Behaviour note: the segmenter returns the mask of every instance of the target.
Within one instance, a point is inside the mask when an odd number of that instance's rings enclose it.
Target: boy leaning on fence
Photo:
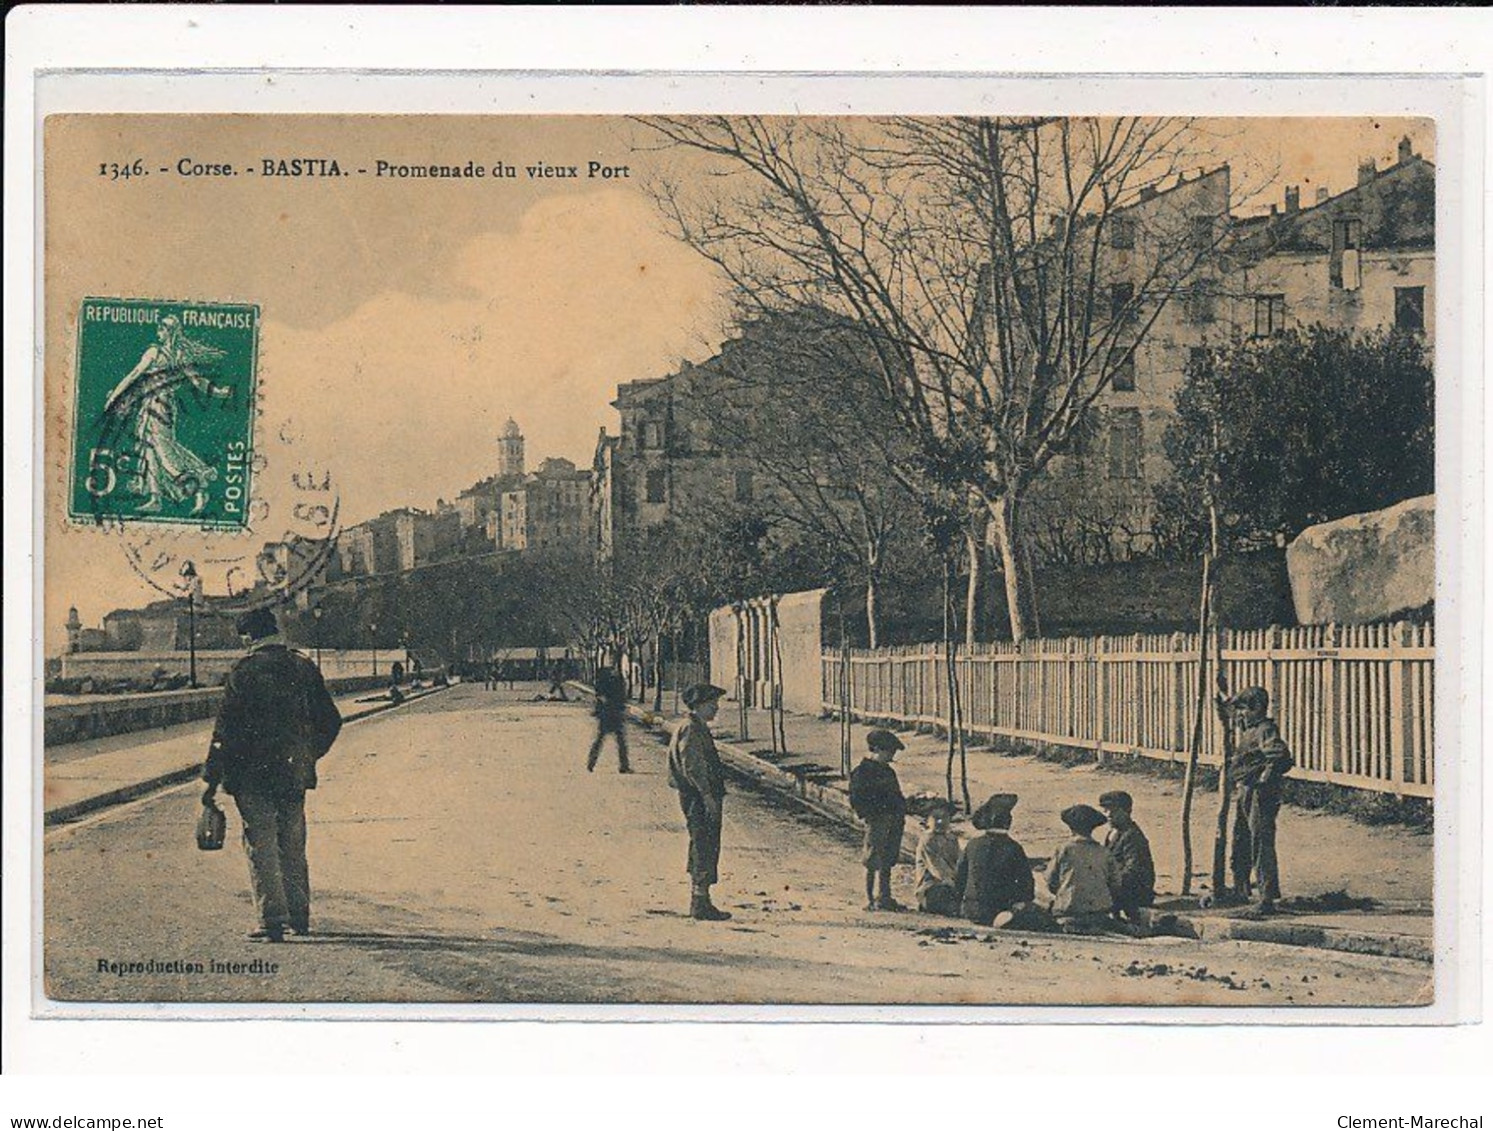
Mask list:
[[[1248,687],[1231,700],[1235,732],[1231,776],[1236,790],[1231,869],[1235,893],[1242,898],[1257,897],[1257,910],[1268,914],[1280,897],[1278,860],[1276,849],[1276,823],[1286,777],[1295,764],[1274,720],[1268,717],[1269,695],[1262,687]]]

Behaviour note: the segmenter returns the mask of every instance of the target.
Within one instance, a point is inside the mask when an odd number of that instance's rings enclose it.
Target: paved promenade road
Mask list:
[[[315,936],[277,946],[249,943],[243,935],[253,922],[237,816],[230,807],[230,844],[225,852],[200,853],[192,841],[198,790],[190,784],[47,832],[45,846],[45,973],[52,997],[85,1001],[728,1003],[885,1003],[1262,1005],[1413,1004],[1427,1000],[1431,967],[1419,962],[1245,943],[991,935],[927,916],[863,912],[858,846],[848,834],[740,790],[728,797],[718,903],[736,915],[731,923],[696,923],[681,914],[688,900],[683,819],[664,778],[664,750],[652,737],[632,730],[634,775],[619,776],[610,746],[594,775],[583,766],[593,724],[582,703],[531,702],[534,684],[492,693],[470,684],[350,725],[322,766],[322,786],[308,800]],[[153,962],[157,972],[120,974],[99,965]],[[907,897],[910,879],[899,872],[897,890]]]

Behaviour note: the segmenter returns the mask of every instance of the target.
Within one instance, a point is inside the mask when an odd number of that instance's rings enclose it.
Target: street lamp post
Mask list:
[[[374,622],[370,622],[370,637],[372,649],[372,674],[375,679],[377,678],[377,624]]]
[[[188,561],[182,567],[181,576],[187,591],[187,599],[189,630],[189,687],[195,690],[198,686],[195,649],[195,606],[197,593],[201,583],[198,575],[192,562]]]
[[[322,606],[318,605],[313,608],[315,659],[319,672],[322,667],[322,657],[321,653],[322,643],[322,631],[320,627],[323,614]]]

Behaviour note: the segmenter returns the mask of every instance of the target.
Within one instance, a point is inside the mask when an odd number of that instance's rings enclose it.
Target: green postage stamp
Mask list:
[[[247,526],[255,409],[259,307],[251,305],[86,297],[79,308],[75,406],[69,509],[72,519],[136,521],[231,529]]]

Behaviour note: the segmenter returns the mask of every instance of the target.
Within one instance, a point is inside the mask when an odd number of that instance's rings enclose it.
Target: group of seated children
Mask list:
[[[971,824],[981,833],[963,845],[950,828],[954,806],[939,799],[926,805],[927,828],[916,851],[916,898],[919,911],[959,917],[981,925],[1030,930],[1056,929],[1082,933],[1135,925],[1139,910],[1154,902],[1155,871],[1148,840],[1132,817],[1133,799],[1118,789],[1099,796],[1100,810],[1086,804],[1070,805],[1060,816],[1072,835],[1052,857],[1044,876],[1051,907],[1038,905],[1031,862],[1009,832],[1017,795],[995,793],[970,815]],[[891,762],[904,743],[890,730],[876,729],[867,735],[868,755],[850,775],[850,804],[865,824],[866,910],[904,910],[891,895],[890,872],[898,858],[908,807]],[[1110,829],[1102,845],[1092,837],[1095,830],[1108,822]]]

